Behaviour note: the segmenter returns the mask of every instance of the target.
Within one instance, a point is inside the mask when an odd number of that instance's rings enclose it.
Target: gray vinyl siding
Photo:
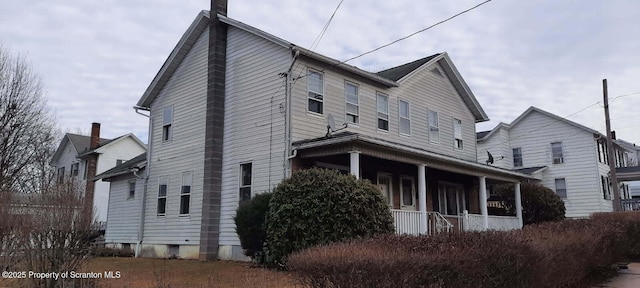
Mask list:
[[[208,32],[206,28],[151,105],[151,147],[151,158],[147,160],[150,172],[146,197],[144,243],[149,244],[190,244],[195,245],[199,244],[201,219],[204,164],[205,124],[205,106],[207,82],[207,66]],[[180,195],[180,189],[183,172],[193,172],[189,216],[179,215]],[[157,216],[158,182],[160,176],[168,176],[169,180],[167,189],[166,216]],[[169,106],[173,106],[172,139],[168,141],[162,141],[163,109]]]
[[[307,77],[297,80],[293,86],[293,106],[292,135],[293,141],[323,137],[327,131],[326,116],[331,113],[338,127],[345,121],[345,95],[344,86],[345,80],[359,85],[359,124],[349,126],[348,131],[379,138],[462,159],[476,161],[475,118],[447,78],[436,75],[429,70],[440,66],[435,63],[417,70],[399,83],[399,87],[389,88],[372,84],[368,81],[331,69],[324,71],[324,91],[323,116],[308,111],[307,102]],[[381,92],[389,96],[389,131],[378,131],[377,126],[377,115],[376,92]],[[410,102],[411,134],[407,136],[399,133],[398,99]],[[428,122],[427,113],[428,109],[439,112],[440,142],[430,143],[428,137]],[[462,120],[463,150],[454,149],[453,118]],[[295,75],[306,75],[309,68],[321,71],[325,67],[301,60]]]
[[[233,27],[229,27],[228,34],[224,139],[220,233],[220,245],[240,245],[235,230],[235,224],[233,220],[238,206],[239,184],[239,164],[248,162],[252,162],[252,195],[270,190],[284,178],[284,149],[285,145],[284,116],[280,108],[284,103],[285,89],[282,85],[285,78],[279,78],[278,73],[286,72],[291,62],[290,50]]]
[[[534,111],[527,116],[510,129],[511,147],[522,147],[524,167],[543,166],[549,167],[542,174],[543,179],[542,184],[555,191],[555,178],[566,178],[567,199],[565,199],[566,217],[583,217],[588,216],[592,213],[602,211],[609,211],[611,206],[606,203],[611,201],[602,200],[595,143],[593,134],[589,132],[569,124],[549,117]],[[552,164],[551,147],[551,142],[562,142],[564,163],[560,164]]]
[[[513,169],[513,153],[512,149],[518,147],[510,147],[509,130],[500,127],[493,134],[486,139],[477,143],[477,157],[479,163],[486,163],[488,156],[487,152],[490,152],[494,158],[494,163],[491,165],[506,169]],[[523,162],[523,167],[527,167],[528,163]]]
[[[105,243],[136,243],[137,241],[140,217],[140,208],[144,186],[144,180],[138,179],[132,174],[128,174],[115,178],[110,182],[109,201],[107,223],[108,223],[105,234]],[[136,181],[135,193],[135,197],[130,199],[129,196],[129,182]]]

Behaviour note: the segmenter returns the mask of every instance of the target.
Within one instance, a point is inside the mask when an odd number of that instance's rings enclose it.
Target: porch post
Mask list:
[[[350,156],[350,174],[354,175],[358,180],[359,178],[359,173],[360,169],[359,167],[360,161],[359,159],[360,151],[351,151],[349,152]]]
[[[418,164],[418,196],[420,215],[420,234],[427,234],[428,225],[427,222],[427,212],[426,189],[426,164]]]
[[[515,183],[515,197],[516,213],[519,223],[519,227],[522,228],[523,226],[522,207],[521,197],[520,182],[516,182],[518,183]]]
[[[484,230],[488,230],[489,226],[488,219],[487,200],[486,181],[486,176],[479,176],[479,193],[479,200],[481,213],[483,217],[483,228]]]

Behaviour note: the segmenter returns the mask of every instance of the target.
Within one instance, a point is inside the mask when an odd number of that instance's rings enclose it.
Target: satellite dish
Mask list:
[[[487,150],[488,158],[486,161],[486,163],[487,165],[495,163],[494,162],[494,158],[490,152],[488,151]]]
[[[331,135],[331,133],[342,130],[348,127],[348,124],[345,122],[343,125],[345,126],[336,130],[335,121],[332,115],[332,114],[329,113],[327,116],[327,132],[326,137],[330,137]]]

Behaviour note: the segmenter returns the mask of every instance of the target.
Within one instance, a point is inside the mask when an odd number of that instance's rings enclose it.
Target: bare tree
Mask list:
[[[13,192],[38,193],[43,187],[47,186],[51,178],[51,171],[48,164],[55,150],[56,131],[55,124],[55,115],[49,107],[43,94],[40,80],[23,57],[14,57],[0,44],[0,193]]]

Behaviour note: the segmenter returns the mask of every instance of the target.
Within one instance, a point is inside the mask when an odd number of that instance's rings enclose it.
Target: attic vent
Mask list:
[[[443,76],[439,69],[437,68],[435,68],[431,70],[431,72],[440,77],[444,77]]]

